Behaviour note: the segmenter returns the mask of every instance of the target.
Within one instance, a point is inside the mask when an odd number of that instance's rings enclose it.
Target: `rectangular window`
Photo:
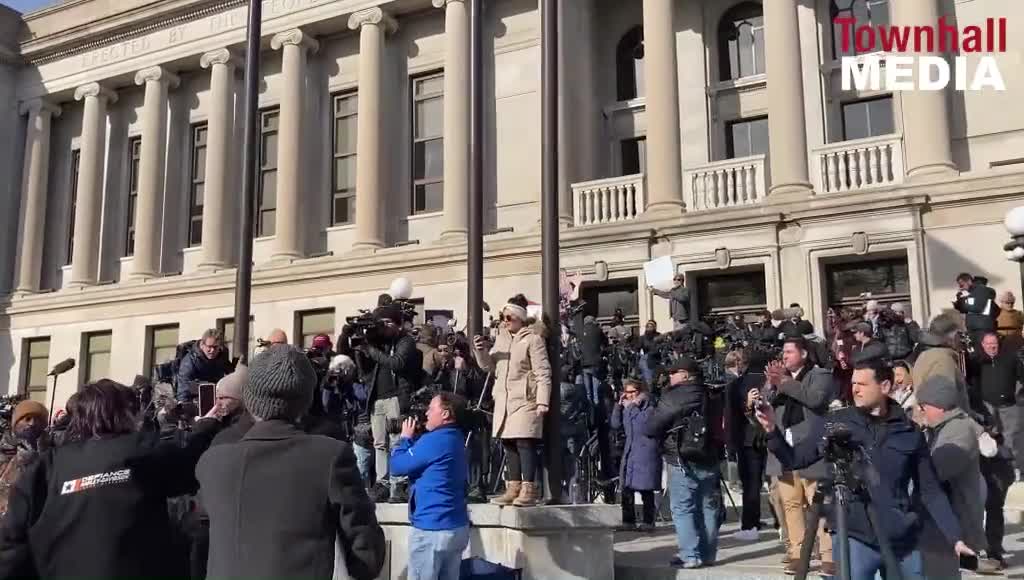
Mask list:
[[[334,96],[333,102],[334,120],[333,149],[333,174],[332,225],[352,223],[355,219],[357,128],[358,97],[356,93],[351,92]]]
[[[319,334],[325,334],[333,338],[335,331],[335,310],[331,308],[318,310],[299,312],[296,313],[296,330],[295,334],[298,345],[304,348],[309,348],[312,344],[313,338]]]
[[[275,234],[276,216],[277,157],[278,149],[279,108],[275,107],[260,112],[259,173],[258,189],[257,194],[255,231],[257,237],[271,236]]]
[[[644,173],[646,170],[646,137],[639,137],[637,138],[625,139],[620,142],[622,165],[622,176]]]
[[[83,370],[84,383],[88,384],[103,378],[108,378],[110,373],[110,362],[112,343],[112,331],[102,331],[98,332],[86,333],[83,338],[83,349],[84,353],[81,358],[85,362]]]
[[[148,333],[147,340],[149,347],[147,354],[146,368],[147,376],[152,376],[154,368],[163,363],[174,359],[179,341],[179,324],[170,324],[168,325],[152,326],[147,329]]]
[[[440,212],[443,208],[443,186],[444,153],[443,140],[444,114],[444,73],[435,73],[412,79],[413,153],[413,190],[412,213]]]
[[[68,265],[72,262],[76,213],[77,193],[80,159],[80,150],[74,149],[71,153],[71,162],[69,186],[70,191],[69,196],[69,213],[68,230],[66,248],[66,257],[65,264]]]
[[[767,154],[769,149],[768,122],[768,117],[759,117],[761,118],[743,119],[731,122],[727,125],[726,142],[727,158],[731,159],[747,157],[754,155]]]
[[[767,309],[767,297],[764,273],[762,267],[756,270],[703,276],[697,277],[698,303],[702,315],[747,314]]]
[[[47,376],[49,369],[50,337],[45,337],[25,339],[23,350],[23,358],[25,362],[21,384],[21,392],[26,395],[32,400],[48,405],[50,403],[46,400],[47,390]]]
[[[235,328],[234,318],[224,318],[217,320],[217,327],[221,332],[230,358],[235,358],[233,343],[234,340]],[[256,338],[253,331],[253,326],[254,318],[250,317],[249,323],[248,348],[247,354],[250,356],[254,350]]]
[[[894,125],[893,104],[891,95],[882,97],[844,103],[842,107],[843,127],[844,140],[853,140],[890,134],[894,132]]]
[[[141,137],[134,137],[129,140],[129,184],[127,202],[127,217],[125,239],[125,256],[132,256],[134,252],[136,209],[138,194],[139,174],[141,155]]]
[[[206,155],[208,128],[206,123],[193,125],[192,131],[189,203],[189,221],[188,242],[190,247],[202,245],[202,224],[205,184]]]
[[[580,296],[584,303],[584,314],[593,316],[602,324],[610,323],[617,309],[621,309],[627,326],[631,327],[635,337],[639,327],[639,298],[638,283],[636,278],[610,280],[604,283],[585,283],[580,292]]]
[[[872,298],[884,303],[899,301],[910,301],[910,281],[908,260],[904,257],[826,264],[825,269],[829,307],[838,307],[863,304],[865,300],[863,294],[870,293]]]

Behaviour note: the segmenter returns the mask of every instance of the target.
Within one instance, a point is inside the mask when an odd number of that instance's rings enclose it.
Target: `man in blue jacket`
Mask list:
[[[465,435],[460,426],[466,407],[466,399],[454,393],[442,391],[432,399],[427,411],[426,432],[413,442],[417,422],[411,417],[404,421],[401,437],[390,458],[391,475],[410,477],[411,484],[409,510],[412,529],[409,540],[409,552],[408,580],[459,580],[461,557],[469,542],[469,522],[466,498],[466,490],[468,471],[464,447]]]
[[[924,437],[912,424],[899,405],[889,398],[893,383],[893,370],[885,363],[876,359],[856,364],[852,380],[854,405],[829,414],[826,419],[815,417],[808,436],[792,447],[777,427],[775,410],[767,405],[757,404],[757,418],[768,434],[768,447],[784,466],[790,469],[801,469],[823,459],[823,447],[820,443],[826,434],[826,423],[843,426],[850,432],[852,445],[863,449],[870,462],[856,464],[855,468],[869,492],[882,529],[873,530],[864,504],[856,496],[848,509],[851,578],[873,578],[883,565],[876,533],[885,533],[898,561],[904,578],[919,578],[922,574],[922,561],[917,546],[925,509],[945,536],[950,551],[963,555],[975,554],[961,539],[961,530],[937,475]],[[834,512],[827,514],[831,529],[835,529]],[[908,484],[913,480],[914,498],[908,496]]]

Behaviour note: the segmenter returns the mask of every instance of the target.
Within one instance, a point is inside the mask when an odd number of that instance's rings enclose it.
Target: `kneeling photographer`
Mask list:
[[[889,398],[893,385],[893,370],[882,361],[867,361],[856,365],[852,378],[854,406],[841,409],[823,418],[813,418],[808,434],[794,448],[778,428],[775,409],[759,400],[756,404],[756,417],[768,434],[768,448],[789,469],[801,469],[823,459],[829,462],[832,474],[829,486],[845,496],[832,503],[827,517],[830,529],[837,534],[837,559],[844,578],[862,579],[873,578],[882,568],[890,550],[903,579],[920,578],[922,573],[922,561],[918,545],[923,520],[930,515],[944,534],[950,550],[963,555],[975,554],[961,539],[960,527],[937,477],[924,436],[916,429],[901,407]],[[913,499],[907,494],[911,480],[915,491]],[[849,547],[842,542],[843,534],[848,532]],[[798,573],[805,578],[808,570],[804,566]],[[848,512],[840,513],[845,501]],[[895,571],[890,569],[887,577],[892,578]]]
[[[466,400],[458,394],[442,391],[433,396],[426,411],[425,423],[420,424],[418,419],[409,416],[402,424],[401,438],[391,454],[392,475],[408,476],[412,483],[409,505],[409,518],[412,528],[409,538],[409,580],[446,580],[459,577],[462,554],[469,542],[469,520],[466,499],[466,480],[467,464],[463,447]],[[419,435],[420,427],[425,427],[425,432]]]
[[[369,389],[369,405],[375,453],[375,470],[377,481],[373,496],[377,502],[388,500],[394,503],[402,503],[407,500],[405,488],[398,480],[389,479],[389,450],[398,443],[398,432],[386,429],[389,421],[397,421],[408,409],[410,396],[419,388],[422,374],[422,355],[416,346],[415,339],[403,330],[404,314],[401,304],[393,303],[375,308],[371,316],[351,317],[339,338],[339,352],[353,350],[361,383]]]

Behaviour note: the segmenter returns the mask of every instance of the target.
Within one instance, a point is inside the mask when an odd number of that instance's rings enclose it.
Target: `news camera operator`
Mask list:
[[[768,434],[768,448],[788,470],[800,470],[825,459],[825,447],[822,443],[830,432],[843,434],[843,445],[867,456],[868,462],[859,461],[853,466],[870,497],[870,504],[882,525],[874,530],[863,494],[855,494],[848,510],[851,579],[873,579],[883,566],[878,534],[884,534],[898,561],[904,579],[921,578],[923,561],[917,548],[923,518],[930,516],[942,531],[951,550],[958,554],[971,555],[975,554],[961,539],[960,527],[937,477],[924,436],[914,426],[901,407],[888,397],[893,388],[893,370],[881,360],[870,360],[856,365],[853,376],[853,392],[854,406],[841,409],[823,418],[813,418],[806,436],[792,446],[779,425],[780,417],[770,405],[762,403],[757,391],[751,392],[756,400],[756,418]],[[832,528],[836,528],[835,511],[826,514]],[[913,481],[914,498],[907,492]]]
[[[43,454],[19,479],[11,494],[8,513],[0,525],[0,578],[131,578],[188,577],[186,552],[175,552],[167,499],[196,491],[197,484],[193,472],[201,454],[207,449],[219,427],[217,406],[196,424],[185,447],[161,442],[152,432],[138,432],[139,419],[134,394],[126,387],[105,379],[81,388],[72,414],[68,442]]]
[[[207,329],[196,343],[191,345],[179,363],[175,381],[176,391],[176,399],[180,402],[190,402],[196,399],[198,395],[193,388],[196,384],[202,382],[215,384],[222,378],[233,370],[223,340],[223,334],[217,329]]]
[[[422,354],[417,348],[415,339],[404,330],[405,317],[402,306],[397,301],[376,308],[369,319],[362,317],[363,322],[345,324],[338,343],[345,341],[345,345],[339,347],[340,352],[354,352],[360,382],[368,388],[372,436],[374,440],[376,484],[373,495],[375,500],[403,503],[408,499],[404,480],[389,478],[389,450],[398,443],[399,432],[389,432],[388,426],[397,423],[408,410],[411,395],[420,388],[422,376]]]
[[[981,333],[988,331],[995,331],[997,327],[996,322],[1001,310],[996,303],[996,292],[987,285],[988,279],[980,276],[976,277],[966,273],[962,273],[957,276],[958,291],[953,302],[954,309],[965,315],[966,329],[976,344],[980,343]]]

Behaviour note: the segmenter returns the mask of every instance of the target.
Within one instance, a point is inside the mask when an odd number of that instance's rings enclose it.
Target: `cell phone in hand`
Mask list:
[[[199,383],[199,415],[204,416],[211,411],[216,403],[216,386],[212,383]]]

